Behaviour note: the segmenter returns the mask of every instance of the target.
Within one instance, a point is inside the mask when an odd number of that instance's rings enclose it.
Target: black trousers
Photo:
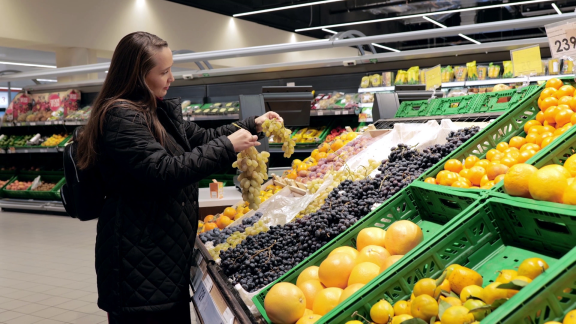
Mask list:
[[[190,303],[185,303],[168,311],[139,313],[135,314],[120,314],[108,313],[108,320],[109,324],[168,324],[166,323],[175,324],[191,324],[190,307]]]

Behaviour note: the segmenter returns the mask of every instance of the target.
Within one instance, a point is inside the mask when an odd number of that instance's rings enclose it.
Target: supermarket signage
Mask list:
[[[546,32],[549,42],[550,51],[553,58],[561,58],[565,56],[576,56],[576,18],[563,21],[545,25]]]
[[[432,90],[432,89],[441,87],[442,82],[441,77],[441,65],[438,65],[433,67],[426,70],[425,74],[426,86],[426,90]]]
[[[513,67],[514,72],[514,76],[523,76],[538,75],[542,73],[542,65],[539,45],[536,45],[514,50],[511,50],[511,59]]]

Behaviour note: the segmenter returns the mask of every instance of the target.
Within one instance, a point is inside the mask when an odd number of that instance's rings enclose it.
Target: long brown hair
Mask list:
[[[107,75],[101,90],[94,103],[87,124],[80,134],[78,141],[78,150],[77,154],[78,164],[81,169],[85,169],[94,165],[97,159],[98,153],[97,141],[103,130],[106,114],[111,108],[120,106],[125,109],[133,109],[143,114],[145,123],[157,141],[164,144],[166,133],[157,116],[156,112],[157,104],[155,96],[145,81],[146,76],[155,65],[153,56],[163,48],[168,46],[167,42],[155,35],[145,32],[136,32],[124,36],[115,49]],[[126,100],[128,104],[117,102]]]

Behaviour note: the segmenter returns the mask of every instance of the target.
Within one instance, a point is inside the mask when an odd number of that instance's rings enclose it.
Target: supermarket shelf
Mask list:
[[[395,90],[395,86],[391,86],[387,87],[382,87],[364,88],[359,88],[358,91],[359,93],[374,92],[393,91]]]
[[[65,120],[64,123],[66,125],[74,126],[85,125],[87,122],[87,120]]]
[[[353,109],[341,109],[327,110],[321,109],[311,110],[310,112],[310,116],[325,116],[346,115],[354,115],[355,113],[355,109],[351,108]]]
[[[308,148],[302,148],[300,149],[296,148],[294,149],[294,153],[312,153],[312,152],[315,148],[316,147],[312,147]],[[281,147],[270,147],[269,152],[270,153],[283,153]]]
[[[65,122],[61,120],[55,121],[44,121],[24,122],[15,122],[13,123],[15,127],[22,126],[34,126],[53,125],[63,125],[64,123]]]
[[[12,147],[4,151],[4,153],[9,154],[30,153],[56,153],[60,152],[58,147],[44,147],[26,148]]]
[[[223,115],[209,115],[189,116],[184,117],[183,116],[184,120],[191,121],[200,121],[221,120],[238,120],[239,118],[239,114],[227,114]]]
[[[460,87],[464,87],[465,86],[465,82],[459,81],[461,82],[452,82],[442,83],[442,88]]]
[[[412,117],[403,118],[383,119],[376,121],[375,126],[378,129],[390,129],[394,128],[394,124],[399,123],[425,123],[432,120],[439,122],[443,119],[449,119],[455,122],[489,122],[492,120],[497,118],[505,112],[494,112],[496,113],[472,114],[451,115],[443,116],[434,116]]]
[[[373,102],[369,103],[360,103],[357,105],[361,108],[366,108],[373,107],[374,102],[373,104]]]
[[[0,208],[3,209],[26,210],[44,211],[59,212],[65,212],[65,209],[61,201],[51,201],[31,200],[6,198],[4,199],[0,199]]]

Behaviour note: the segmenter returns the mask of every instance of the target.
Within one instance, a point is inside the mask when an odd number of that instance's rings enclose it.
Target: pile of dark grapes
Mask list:
[[[379,169],[382,172],[375,177],[357,181],[345,180],[329,194],[323,206],[316,212],[283,226],[272,226],[268,232],[249,237],[235,248],[221,252],[221,266],[224,272],[236,284],[240,284],[245,290],[252,292],[266,286],[291,269],[311,254],[316,251],[370,212],[373,205],[385,201],[410,183],[428,169],[470,138],[479,131],[479,127],[472,127],[449,133],[445,145],[434,145],[420,152],[402,144],[393,149],[388,159],[383,161]]]
[[[214,245],[225,243],[227,238],[235,232],[243,232],[247,228],[258,222],[262,215],[262,212],[257,212],[253,215],[242,219],[242,224],[233,226],[227,227],[222,230],[218,228],[213,229],[209,231],[199,234],[199,237],[203,243],[210,242],[210,241],[214,242]]]

